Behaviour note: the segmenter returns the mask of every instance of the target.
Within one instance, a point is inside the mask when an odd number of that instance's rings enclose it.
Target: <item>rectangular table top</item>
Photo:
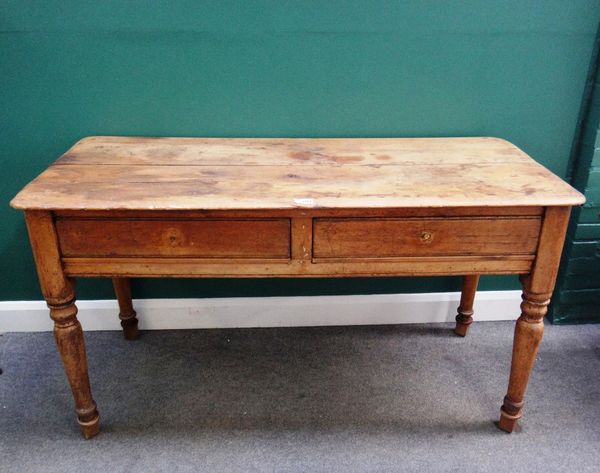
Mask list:
[[[582,204],[585,199],[580,193],[507,141],[491,137],[468,138],[342,138],[310,139],[251,138],[161,138],[92,136],[81,140],[20,192],[11,203],[14,208],[26,209],[61,210],[210,210],[316,208],[390,208],[524,206],[566,206]]]

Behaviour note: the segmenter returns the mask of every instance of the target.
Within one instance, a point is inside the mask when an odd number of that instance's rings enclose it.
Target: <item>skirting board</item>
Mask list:
[[[460,297],[460,292],[442,293],[328,296],[184,299],[144,299],[134,300],[134,307],[138,314],[140,330],[204,328],[269,327],[339,325],[363,325],[450,322],[454,320]],[[0,332],[24,332],[53,330],[45,301],[0,301]],[[520,314],[521,291],[483,291],[477,293],[474,309],[476,321],[515,320]],[[76,302],[79,309],[78,317],[85,330],[120,330],[118,315],[118,306],[115,300],[83,300]]]

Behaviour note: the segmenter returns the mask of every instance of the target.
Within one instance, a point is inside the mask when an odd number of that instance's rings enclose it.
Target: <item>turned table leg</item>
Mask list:
[[[469,327],[473,321],[473,304],[480,276],[478,275],[468,275],[463,277],[462,283],[462,287],[460,304],[458,308],[458,313],[456,317],[456,324],[454,332],[458,335],[463,337],[466,336]]]
[[[99,431],[99,416],[95,402],[92,397],[88,375],[88,371],[83,332],[80,324],[76,317],[77,311],[74,294],[72,299],[57,304],[55,300],[49,301],[50,315],[54,322],[54,336],[75,401],[76,412],[79,424],[84,437],[88,439],[96,435]]]
[[[511,367],[508,390],[501,408],[501,414],[498,427],[509,433],[513,431],[518,421],[523,415],[524,398],[529,378],[543,334],[543,320],[549,305],[557,274],[569,216],[571,208],[559,207],[546,208],[536,257],[530,274],[521,276],[521,282],[523,289],[521,308],[521,314],[516,323],[514,337]]]
[[[517,321],[515,330],[511,368],[508,391],[501,408],[501,415],[498,427],[507,432],[512,432],[518,420],[522,415],[525,393],[529,378],[543,334],[544,326],[543,320],[550,300],[551,293],[535,293],[530,291],[530,278],[522,277],[523,290],[521,308],[521,315]]]
[[[135,310],[133,308],[130,282],[130,278],[113,278],[112,280],[119,306],[120,311],[119,316],[123,330],[124,337],[128,340],[135,340],[138,336],[138,321]]]
[[[48,211],[26,211],[27,225],[37,269],[42,291],[50,310],[50,316],[54,322],[54,336],[74,398],[77,417],[84,437],[91,438],[99,432],[99,415],[91,393],[83,332],[80,324],[76,317],[77,311],[75,303],[74,280],[65,276],[63,271],[52,216]]]

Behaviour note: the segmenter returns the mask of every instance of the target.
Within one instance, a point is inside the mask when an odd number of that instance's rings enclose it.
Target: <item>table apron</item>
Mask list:
[[[166,212],[163,217],[139,215],[90,217],[82,214],[67,216],[55,216],[54,223],[64,271],[67,276],[90,277],[315,277],[418,276],[484,274],[524,274],[530,271],[535,257],[542,220],[542,215],[491,215],[407,216],[386,216],[322,217],[306,216],[294,217],[240,216],[199,218],[191,214],[178,219]]]
[[[391,258],[382,260],[350,261],[337,260],[322,262],[317,260],[306,262],[295,260],[283,261],[279,260],[265,261],[223,260],[218,261],[212,260],[188,258],[63,258],[64,273],[69,276],[86,277],[113,277],[117,276],[138,277],[222,277],[226,278],[267,277],[344,277],[389,276],[428,276],[480,274],[524,274],[530,271],[534,256],[512,256],[458,257],[413,257]]]

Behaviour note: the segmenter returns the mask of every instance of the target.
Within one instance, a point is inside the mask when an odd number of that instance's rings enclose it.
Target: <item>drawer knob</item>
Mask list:
[[[420,240],[425,243],[429,243],[432,241],[433,237],[433,233],[429,231],[422,231],[420,235]]]

